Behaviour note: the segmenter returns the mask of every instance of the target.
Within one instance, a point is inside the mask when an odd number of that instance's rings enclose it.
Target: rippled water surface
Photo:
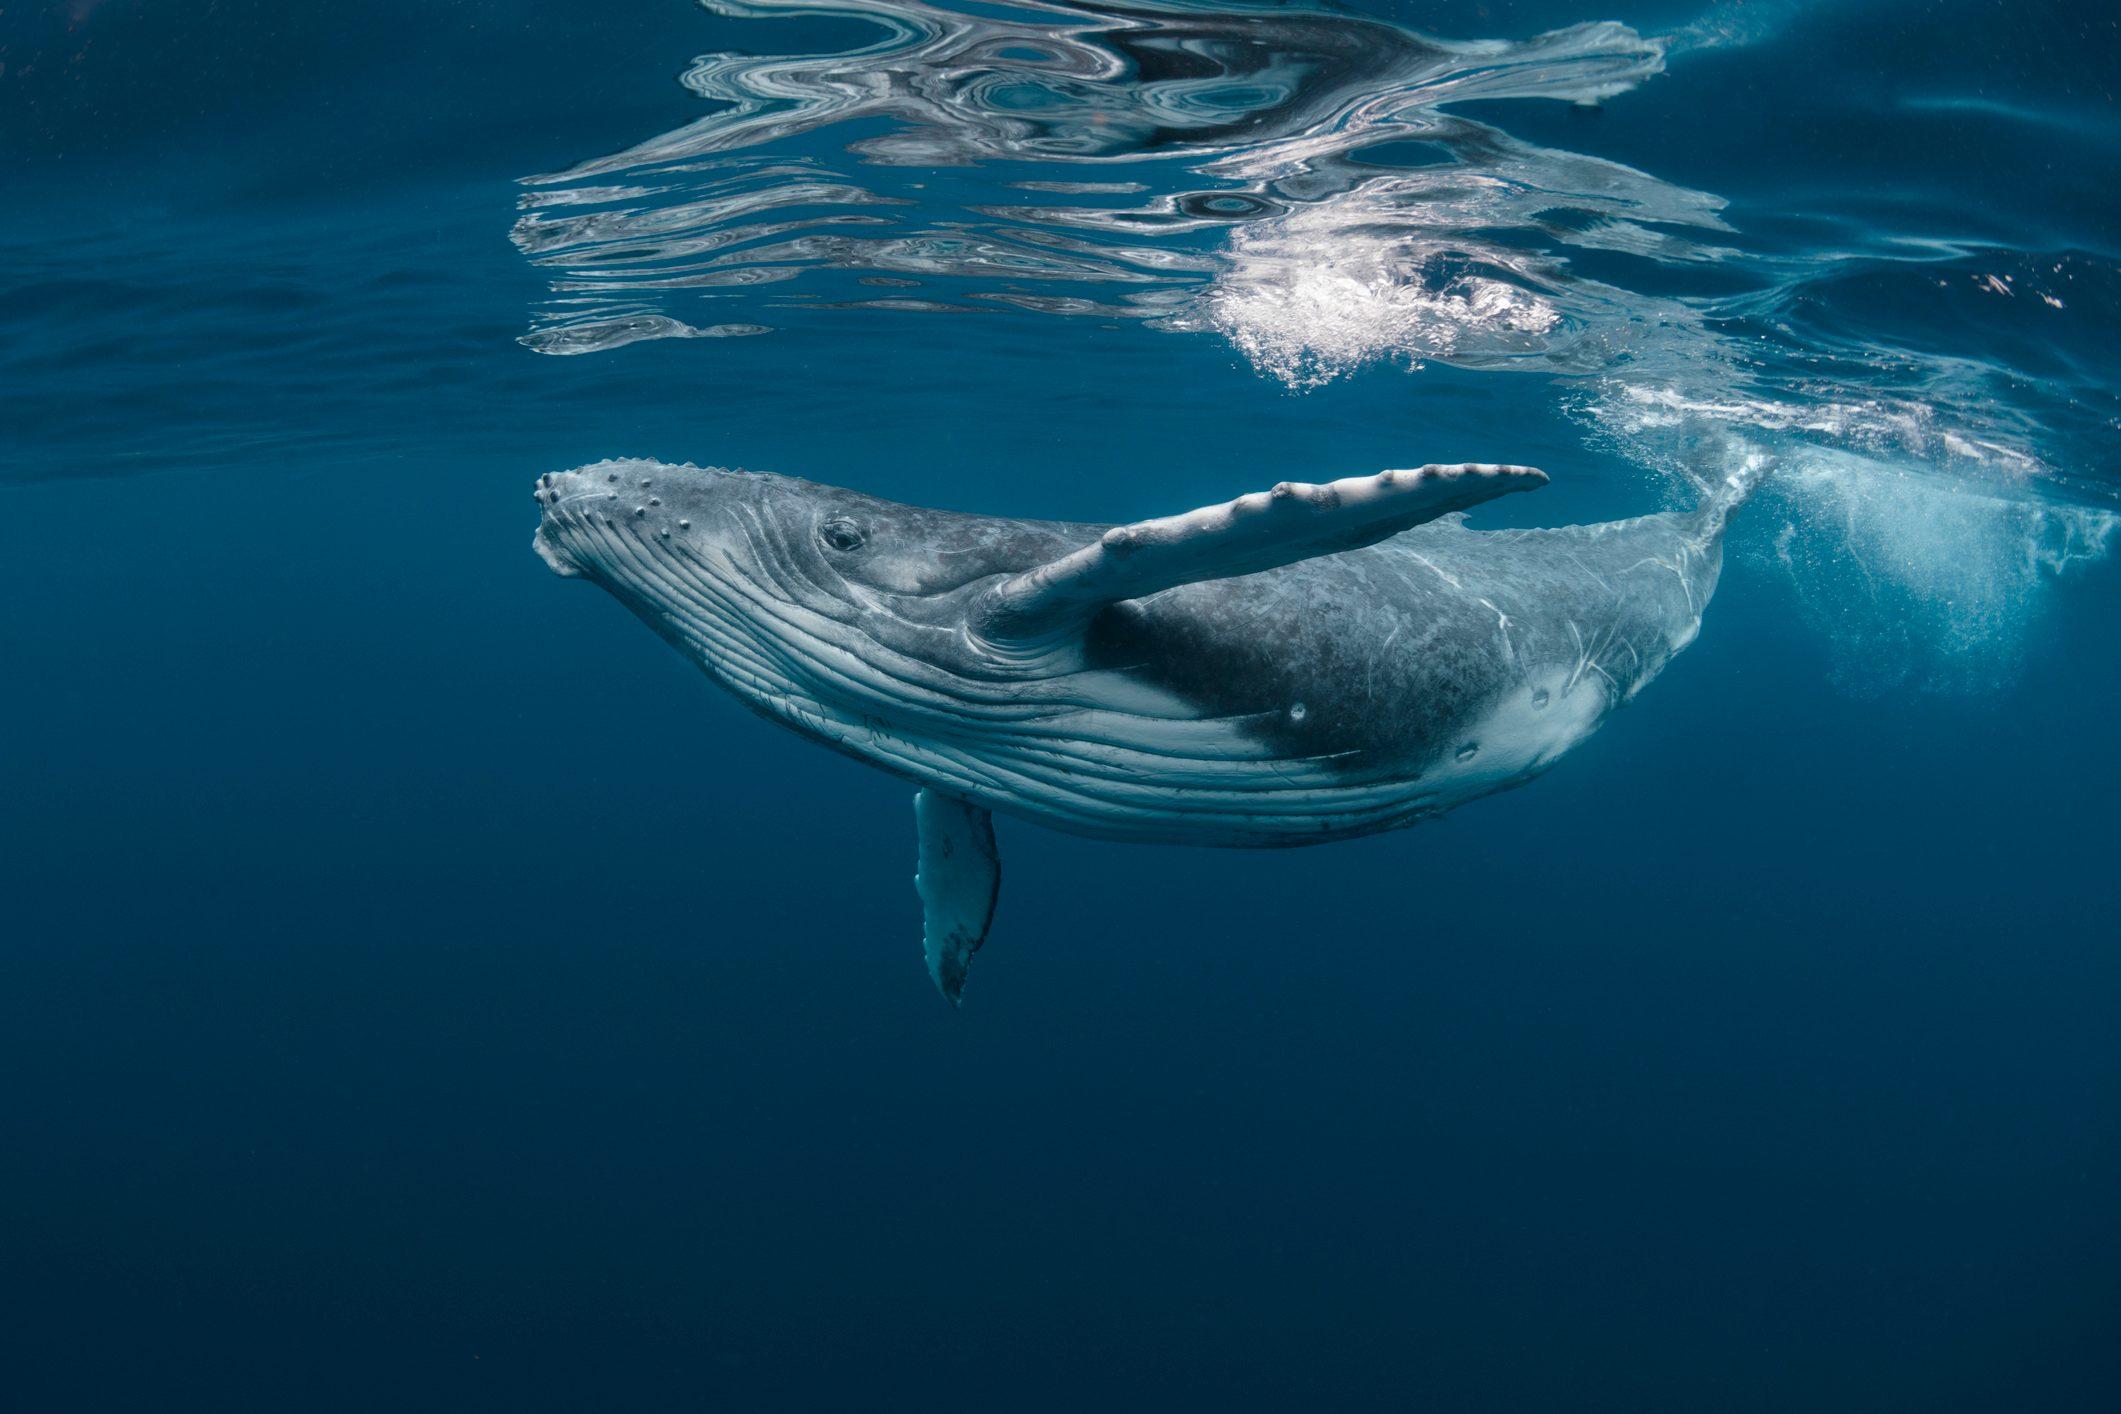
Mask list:
[[[1224,341],[1270,384],[1301,393],[1376,365],[1545,375],[1547,395],[1628,460],[1698,484],[1754,457],[1782,464],[1786,562],[1846,561],[1892,595],[1880,616],[1923,615],[1928,599],[1958,599],[1928,631],[1945,662],[1877,661],[1879,625],[1845,628],[1844,682],[1986,680],[1994,665],[1949,660],[2008,648],[2022,602],[2046,576],[2103,555],[2114,527],[2111,458],[2121,420],[2111,323],[2121,297],[2099,205],[2085,222],[1990,206],[1976,181],[1944,215],[1935,172],[1902,190],[1856,187],[1819,200],[1812,172],[1739,200],[1600,154],[1641,145],[1599,141],[1603,106],[1689,64],[1729,73],[1728,48],[1876,43],[1880,36],[1833,32],[1797,6],[1733,6],[1676,26],[1575,23],[1514,38],[1438,39],[1383,16],[1284,8],[850,5],[711,5],[732,18],[828,17],[858,27],[859,42],[806,55],[703,54],[681,76],[710,113],[604,156],[530,178],[511,239],[551,280],[524,344],[546,354],[588,354],[643,340],[814,332],[828,313],[1032,311]],[[1840,96],[1854,147],[1957,153],[1972,129],[2043,124],[1987,99],[1925,92],[1912,72],[1885,94],[1868,84]],[[2110,70],[2076,115],[2061,104],[2044,125],[2079,143],[2111,127]],[[1512,118],[1566,104],[1576,127],[1537,120],[1513,137]],[[1790,45],[1782,32],[1809,18],[1813,45]],[[2095,176],[2061,172],[2056,197]]]
[[[2114,852],[2117,526],[2121,526],[2121,30],[2104,5],[1795,0],[1279,5],[740,0],[327,7],[77,0],[0,12],[0,681],[0,1064],[9,1075],[0,1288],[24,1314],[38,1408],[149,1402],[204,1407],[1213,1407],[2103,1409],[2120,1250]],[[1275,483],[1462,458],[1539,464],[1554,480],[1478,523],[1577,524],[1686,503],[1739,470],[1763,475],[1698,645],[1598,740],[1540,784],[1407,834],[1272,857],[1098,846],[1004,825],[1010,887],[963,1017],[922,994],[904,790],[745,717],[611,606],[549,577],[527,550],[535,474],[617,454],[751,466],[947,507],[1101,522],[1176,511]]]

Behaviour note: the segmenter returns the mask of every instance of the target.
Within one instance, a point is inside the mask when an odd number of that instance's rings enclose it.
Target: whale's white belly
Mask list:
[[[1070,833],[1133,841],[1267,847],[1304,844],[1380,831],[1435,814],[1535,775],[1595,730],[1614,700],[1602,677],[1559,665],[1524,678],[1452,736],[1459,744],[1426,761],[1373,761],[1356,752],[1290,756],[1257,731],[1257,717],[1206,717],[1177,695],[1114,674],[1076,674],[1077,700],[1001,716],[986,715],[964,701],[898,696],[851,710],[803,693],[775,694],[753,704],[820,741],[901,776]]]

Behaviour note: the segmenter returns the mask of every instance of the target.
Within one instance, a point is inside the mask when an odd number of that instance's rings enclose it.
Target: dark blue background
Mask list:
[[[615,453],[753,465],[937,504],[1105,520],[1176,509],[1277,480],[1464,456],[1539,462],[1557,475],[1531,516],[1591,520],[1655,505],[1647,477],[1590,449],[1540,380],[1378,370],[1299,398],[1266,385],[1217,342],[1003,314],[984,321],[853,312],[793,334],[542,359],[513,343],[543,285],[505,240],[517,176],[611,149],[690,115],[671,74],[703,49],[800,43],[799,25],[738,26],[670,2],[608,7],[154,5],[114,0],[65,15],[7,10],[0,313],[0,1402],[13,1409],[1210,1408],[2109,1410],[2121,1289],[2121,960],[2114,955],[2117,643],[2110,567],[2051,595],[2015,683],[1983,696],[1841,696],[1753,517],[1699,644],[1551,778],[1412,833],[1271,855],[1104,846],[1001,822],[1007,889],[961,1014],[935,999],[919,962],[908,790],[750,718],[598,593],[551,577],[528,551],[534,474]],[[2102,251],[2111,230],[2113,47],[2098,13],[1960,6],[1796,16],[1780,39],[1703,57],[1584,125],[1558,108],[1575,144],[1746,200],[1928,183],[1940,210],[1989,211],[2009,239]],[[1850,126],[1854,96],[1911,75],[2053,105],[2052,181],[2022,150]],[[1553,7],[1453,5],[1393,16],[1469,38],[1543,28]],[[1649,29],[1689,10],[1616,14]]]

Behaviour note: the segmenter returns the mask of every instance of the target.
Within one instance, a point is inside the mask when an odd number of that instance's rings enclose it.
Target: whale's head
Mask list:
[[[669,617],[682,618],[681,604],[697,598],[731,612],[746,589],[771,593],[808,554],[791,531],[804,499],[797,491],[804,483],[753,473],[629,459],[608,461],[539,477],[533,494],[543,513],[532,546],[556,574],[590,579],[639,609],[668,601]]]
[[[790,477],[631,460],[607,462],[540,477],[534,493],[542,512],[533,547],[556,573],[597,582],[742,697],[790,709],[856,717],[885,710],[911,695],[963,700],[952,678],[977,667],[963,628],[967,605],[997,580],[1045,562],[1096,534],[1096,528],[980,517],[899,504],[848,490]]]

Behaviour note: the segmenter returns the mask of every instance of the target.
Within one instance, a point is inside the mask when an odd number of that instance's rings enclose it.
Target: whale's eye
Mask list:
[[[832,549],[842,552],[851,552],[860,548],[864,542],[864,535],[854,521],[845,517],[836,517],[825,522],[819,529],[820,538]]]

